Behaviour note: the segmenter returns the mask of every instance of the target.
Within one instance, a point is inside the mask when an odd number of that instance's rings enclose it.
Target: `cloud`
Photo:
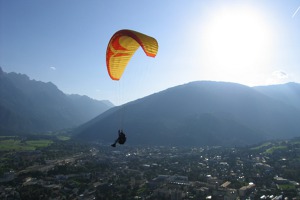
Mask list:
[[[278,79],[287,79],[289,77],[287,73],[282,71],[275,71],[272,73],[272,77]]]
[[[56,68],[54,67],[50,67],[51,70],[56,70]]]
[[[281,84],[286,82],[287,80],[288,78],[289,80],[289,76],[286,72],[279,70],[272,72],[270,76],[266,81],[267,86],[268,85],[275,84]]]

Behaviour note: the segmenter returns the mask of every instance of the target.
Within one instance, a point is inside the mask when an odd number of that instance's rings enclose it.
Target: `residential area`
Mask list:
[[[266,143],[253,147],[228,148],[224,147],[171,147],[159,146],[155,147],[145,146],[134,146],[126,145],[113,148],[106,144],[81,144],[70,141],[56,142],[47,147],[29,151],[17,151],[1,152],[0,199],[129,199],[169,199],[173,200],[204,199],[300,199],[300,141],[296,139],[289,141],[275,141]]]

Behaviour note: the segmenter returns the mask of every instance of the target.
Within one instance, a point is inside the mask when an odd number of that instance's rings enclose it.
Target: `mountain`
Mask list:
[[[46,83],[39,81],[32,80],[27,76],[23,74],[11,73],[4,73],[0,67],[0,134],[13,134],[33,132],[37,132],[54,131],[77,126],[90,120],[113,106],[109,101],[100,101],[94,100],[86,96],[72,95],[66,95],[61,91],[51,82]]]
[[[270,97],[278,100],[284,103],[291,105],[300,110],[300,84],[291,82],[290,83],[277,85],[264,86],[260,86],[254,87],[256,90]]]
[[[253,88],[234,83],[205,81],[199,81],[177,86],[109,110],[85,124],[81,126],[74,131],[77,139],[93,141],[112,142],[117,135],[117,131],[119,127],[123,127],[128,136],[128,143],[137,144],[172,145],[212,145],[237,146],[251,144],[262,141],[266,139],[283,138],[288,138],[300,135],[300,111],[296,109],[290,102],[285,102],[260,92],[257,88]],[[294,102],[299,105],[300,101]]]

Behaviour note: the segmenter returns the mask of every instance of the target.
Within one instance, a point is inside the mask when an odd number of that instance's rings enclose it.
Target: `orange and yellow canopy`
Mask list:
[[[108,45],[106,55],[106,63],[108,72],[111,79],[115,80],[119,80],[121,77],[129,61],[138,48],[141,46],[147,56],[154,57],[156,56],[158,49],[158,45],[157,40],[153,38],[144,34],[135,31],[129,30],[120,30],[115,33],[111,38]]]

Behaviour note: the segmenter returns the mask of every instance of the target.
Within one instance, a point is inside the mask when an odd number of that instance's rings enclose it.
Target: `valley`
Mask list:
[[[167,199],[260,199],[300,198],[300,173],[299,169],[300,163],[300,139],[272,141],[253,146],[245,147],[229,148],[217,146],[189,147],[161,146],[136,146],[126,145],[113,148],[109,144],[91,143],[80,143],[70,140],[54,140],[46,145],[35,145],[35,150],[29,149],[1,150],[1,156],[0,197],[6,199],[33,199],[37,198],[52,199]],[[44,140],[37,140],[35,144],[45,144]],[[23,141],[27,143],[31,141]]]

